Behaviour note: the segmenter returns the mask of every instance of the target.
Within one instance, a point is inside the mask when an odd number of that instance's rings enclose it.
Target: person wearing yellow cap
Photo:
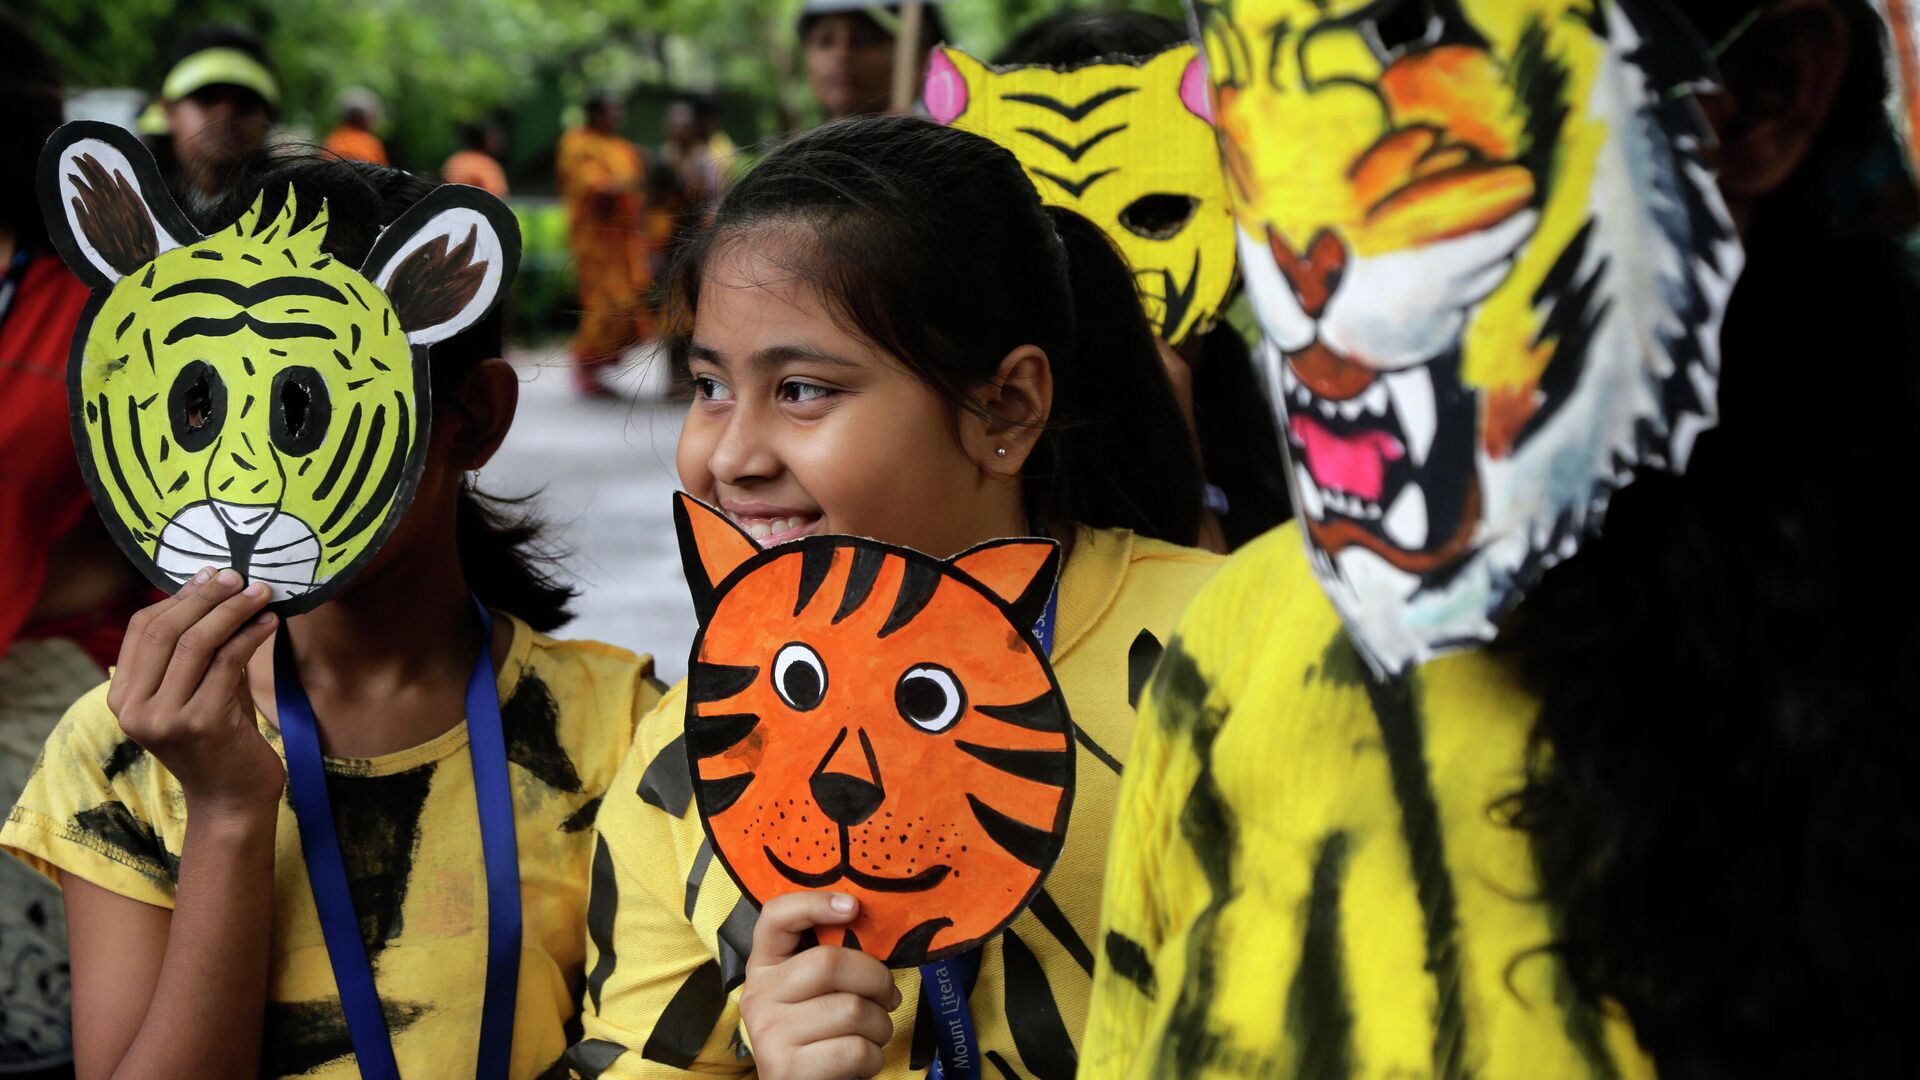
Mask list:
[[[263,150],[279,111],[280,89],[270,59],[260,38],[242,28],[222,26],[198,29],[182,40],[162,85],[160,95],[180,168],[176,195],[191,215],[197,207],[215,205],[231,184],[246,174],[246,164]]]

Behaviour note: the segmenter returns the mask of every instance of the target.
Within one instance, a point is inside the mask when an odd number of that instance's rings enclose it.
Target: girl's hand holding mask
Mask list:
[[[264,582],[245,587],[235,571],[205,569],[174,595],[139,612],[131,619],[108,694],[108,703],[126,735],[148,751],[178,779],[193,813],[256,813],[277,806],[285,783],[284,765],[257,728],[255,707],[247,680],[248,661],[273,632],[277,619],[264,611],[271,594]]]

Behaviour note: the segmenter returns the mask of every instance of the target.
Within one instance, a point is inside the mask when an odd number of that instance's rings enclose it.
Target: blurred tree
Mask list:
[[[248,25],[265,37],[281,71],[285,92],[284,121],[296,132],[316,137],[330,129],[336,95],[347,86],[368,86],[387,103],[386,139],[396,161],[414,168],[433,168],[451,152],[458,123],[530,100],[576,102],[596,88],[625,92],[639,86],[717,90],[748,106],[729,115],[749,119],[756,135],[802,124],[810,107],[798,75],[793,34],[799,0],[286,0],[8,0],[23,22],[60,59],[71,86],[158,87],[172,44],[186,29],[215,21]],[[1062,8],[1058,0],[948,0],[943,9],[954,38],[975,51],[989,53],[1026,22]],[[1105,6],[1143,8],[1183,19],[1179,0],[1125,0]],[[529,156],[544,155],[551,140],[519,147]]]

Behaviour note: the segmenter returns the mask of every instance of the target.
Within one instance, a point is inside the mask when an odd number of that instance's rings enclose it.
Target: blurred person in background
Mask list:
[[[870,4],[862,0],[808,0],[799,19],[798,34],[805,60],[809,86],[826,121],[850,116],[883,113],[890,109],[901,4]],[[917,89],[923,82],[926,53],[948,35],[936,5],[927,2],[922,12],[921,41],[913,51],[915,69],[911,85]]]
[[[385,166],[391,165],[385,146],[373,131],[381,123],[382,109],[378,97],[369,89],[355,87],[342,91],[339,98],[340,121],[324,142],[325,149],[337,157]]]
[[[258,165],[280,110],[280,87],[270,58],[259,36],[236,26],[213,26],[194,31],[181,40],[161,88],[161,99],[179,170],[172,183],[177,202],[195,220],[220,201],[234,181]]]
[[[461,129],[462,149],[450,156],[441,169],[442,179],[451,184],[461,184],[480,188],[501,199],[508,196],[508,184],[499,159],[503,154],[505,140],[498,126],[489,120],[481,119],[464,124]]]
[[[568,242],[578,279],[580,320],[573,346],[575,388],[589,398],[617,396],[602,378],[628,348],[645,339],[651,332],[651,317],[645,303],[653,281],[648,255],[642,187],[648,172],[644,152],[618,132],[623,115],[622,103],[611,94],[601,93],[587,101],[585,123],[563,134],[557,152],[557,179],[569,218]]]
[[[69,432],[65,371],[71,340],[89,293],[48,243],[34,189],[39,148],[63,120],[62,89],[55,63],[4,12],[0,12],[0,176],[0,808],[11,809],[46,738],[67,706],[104,676],[104,664],[115,655],[126,619],[148,593],[95,515]],[[72,1076],[72,1049],[65,921],[57,889],[10,856],[0,855],[0,1076]]]

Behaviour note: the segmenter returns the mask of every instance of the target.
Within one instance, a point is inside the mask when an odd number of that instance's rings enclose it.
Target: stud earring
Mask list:
[[[996,457],[1005,458],[1008,452],[1007,448],[1003,447],[998,447],[995,451]]]

